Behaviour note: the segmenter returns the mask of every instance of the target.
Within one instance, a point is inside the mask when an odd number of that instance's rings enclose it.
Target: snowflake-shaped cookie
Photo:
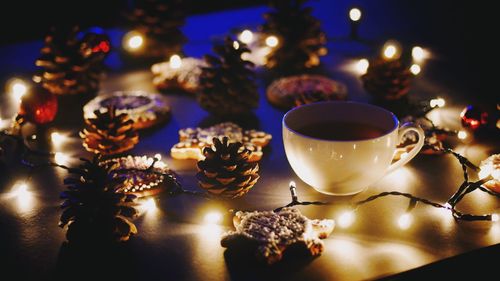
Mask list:
[[[265,146],[269,143],[272,137],[271,135],[264,132],[253,130],[244,130],[239,126],[230,122],[225,122],[206,128],[187,128],[179,130],[179,143],[175,144],[171,149],[171,156],[176,159],[193,159],[200,160],[204,159],[203,148],[206,147],[211,146],[213,138],[221,138],[227,136],[231,142],[240,142],[251,152],[250,161],[257,161],[261,159],[263,154],[262,149]]]
[[[320,239],[326,238],[333,230],[335,224],[333,220],[324,219],[322,220],[312,220],[302,215],[298,209],[292,208],[284,208],[278,212],[271,211],[237,212],[233,220],[236,230],[224,234],[221,241],[221,245],[228,248],[236,246],[241,239],[257,244],[256,254],[259,259],[262,259],[269,264],[273,264],[281,259],[285,250],[291,245],[302,244],[307,248],[312,256],[320,255],[323,251],[324,245]]]

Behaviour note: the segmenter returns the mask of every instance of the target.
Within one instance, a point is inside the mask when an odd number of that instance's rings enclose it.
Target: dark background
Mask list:
[[[335,10],[346,5],[357,5],[364,8],[367,16],[375,14],[384,15],[385,23],[380,22],[379,28],[384,27],[383,34],[388,38],[393,38],[410,43],[417,42],[431,48],[447,58],[441,64],[443,71],[448,73],[446,79],[454,83],[460,80],[460,87],[467,92],[484,102],[498,102],[498,90],[496,90],[496,72],[491,70],[494,66],[493,60],[498,46],[492,42],[498,32],[495,28],[495,10],[487,1],[419,0],[379,0],[375,1],[363,0],[355,1],[331,0],[331,15],[337,14]],[[18,0],[14,1],[2,1],[0,8],[0,46],[30,40],[40,40],[52,24],[79,24],[84,27],[94,26],[115,27],[124,24],[120,14],[134,3],[130,0],[108,0],[64,1],[37,1]],[[203,13],[218,10],[265,4],[266,0],[185,0],[190,14]],[[201,27],[210,33],[210,24]]]

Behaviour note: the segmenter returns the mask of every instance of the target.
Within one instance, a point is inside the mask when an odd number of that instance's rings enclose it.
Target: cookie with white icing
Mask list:
[[[130,156],[109,159],[101,162],[99,165],[106,167],[112,177],[120,177],[123,181],[120,180],[120,185],[116,187],[121,191],[129,194],[133,194],[138,197],[149,196],[157,194],[164,190],[169,188],[168,184],[173,184],[173,181],[166,181],[164,174],[174,176],[173,172],[168,168],[167,164],[160,160],[155,162],[153,158],[145,156]]]
[[[344,100],[347,98],[347,89],[345,85],[321,75],[300,75],[281,78],[275,81],[267,88],[266,95],[269,102],[274,106],[285,109],[290,109],[296,106],[321,101]]]
[[[301,244],[307,248],[311,256],[320,255],[323,251],[324,245],[321,239],[328,237],[333,230],[335,225],[334,221],[326,219],[320,220],[316,219],[312,220],[302,215],[298,209],[292,208],[284,208],[278,212],[270,211],[237,212],[233,219],[233,223],[236,230],[225,233],[221,240],[221,246],[228,248],[237,247],[241,246],[241,242],[256,246],[255,253],[258,259],[264,260],[268,264],[272,264],[281,260],[286,249],[293,245]]]
[[[83,110],[85,119],[91,118],[95,117],[94,111],[99,110],[105,110],[106,107],[111,106],[116,108],[117,114],[126,113],[134,122],[134,127],[137,129],[144,129],[149,128],[166,121],[170,118],[170,108],[166,98],[159,94],[140,91],[121,91],[99,95],[84,106]]]
[[[199,83],[199,79],[202,69],[205,65],[204,60],[193,58],[182,58],[180,66],[173,67],[169,61],[155,64],[150,68],[154,76],[153,83],[158,90],[176,89],[180,89],[190,93],[195,93],[198,89]]]
[[[267,146],[272,138],[270,134],[261,131],[251,130],[244,130],[239,126],[230,122],[225,122],[206,128],[187,128],[179,130],[179,143],[175,144],[171,149],[171,156],[176,159],[191,159],[200,160],[204,159],[203,148],[211,146],[214,138],[228,137],[230,141],[236,142],[240,142],[251,152],[250,157],[250,162],[259,161],[263,155],[263,147]]]

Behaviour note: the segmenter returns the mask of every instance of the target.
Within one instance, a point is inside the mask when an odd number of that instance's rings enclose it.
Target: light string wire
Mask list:
[[[500,193],[486,189],[482,185],[493,178],[491,175],[474,182],[469,181],[469,168],[475,171],[480,169],[465,157],[449,148],[443,148],[431,146],[435,151],[450,154],[458,160],[462,167],[464,180],[455,193],[451,196],[447,202],[443,204],[407,193],[396,191],[388,191],[373,195],[365,199],[350,203],[351,208],[355,210],[364,205],[380,198],[391,196],[408,198],[410,201],[407,212],[411,211],[419,203],[433,207],[450,210],[452,215],[457,220],[472,221],[490,221],[494,220],[493,214],[474,214],[464,213],[456,209],[457,204],[469,193],[479,190],[495,197],[500,198]],[[161,159],[154,157],[152,162],[147,169],[129,168],[111,170],[108,175],[112,178],[134,172],[143,172],[162,176],[167,179],[170,183],[171,188],[167,188],[167,194],[172,197],[185,194],[209,199],[219,199],[212,196],[206,192],[194,191],[185,189],[174,172],[169,170],[169,173],[154,171],[154,165]],[[50,162],[35,164],[27,160],[26,157],[31,154],[48,157],[54,157],[55,153],[36,150],[31,149],[26,143],[24,139],[21,135],[10,134],[5,131],[0,131],[0,136],[13,138],[22,147],[21,163],[30,168],[28,179],[30,179],[34,170],[43,167],[56,167],[71,171],[73,168],[58,163]],[[289,185],[292,201],[286,205],[275,209],[276,213],[286,207],[316,205],[331,205],[338,204],[333,202],[311,201],[299,201],[295,183]]]

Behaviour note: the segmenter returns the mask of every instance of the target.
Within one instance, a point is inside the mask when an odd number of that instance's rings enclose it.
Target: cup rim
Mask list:
[[[394,132],[395,130],[399,128],[399,121],[393,112],[379,106],[374,105],[366,103],[353,101],[320,101],[322,102],[317,102],[309,104],[299,106],[291,109],[285,113],[282,119],[282,126],[288,130],[302,137],[318,141],[333,142],[345,143],[350,142],[354,142],[372,141],[381,138],[385,137],[390,134]],[[374,138],[359,139],[345,140],[333,140],[313,137],[311,136],[305,135],[292,129],[286,124],[285,120],[289,114],[298,109],[304,107],[309,107],[314,106],[320,104],[329,104],[327,103],[334,104],[352,104],[364,106],[373,107],[379,110],[383,111],[387,113],[391,116],[395,123],[393,128],[392,128],[382,135]]]

